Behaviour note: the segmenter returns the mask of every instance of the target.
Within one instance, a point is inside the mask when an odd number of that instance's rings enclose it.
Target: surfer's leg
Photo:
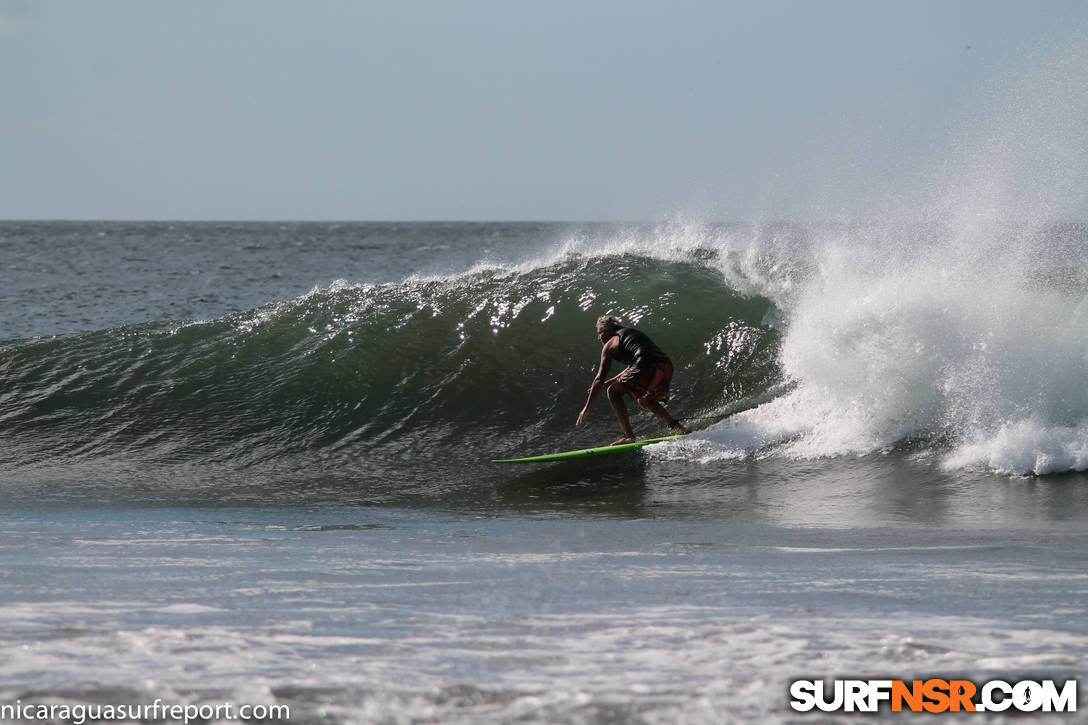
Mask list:
[[[638,403],[648,410],[665,423],[676,433],[686,434],[692,432],[674,419],[664,406],[659,402],[648,397],[645,398],[638,398]]]
[[[689,429],[679,423],[667,410],[663,404],[669,400],[669,388],[672,377],[672,365],[668,362],[660,362],[655,367],[651,375],[643,373],[629,385],[632,395],[641,406],[648,410],[672,429],[676,433],[684,434],[691,433]]]
[[[624,434],[623,437],[613,442],[612,445],[635,442],[636,438],[630,423],[630,422],[624,397],[629,394],[626,386],[619,381],[615,381],[608,387],[607,392],[609,401],[619,421]]]

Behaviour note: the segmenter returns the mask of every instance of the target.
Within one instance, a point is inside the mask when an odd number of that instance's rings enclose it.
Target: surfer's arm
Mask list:
[[[614,338],[602,347],[601,360],[597,376],[594,379],[588,392],[587,402],[578,417],[576,425],[581,425],[588,413],[589,409],[601,391],[612,380],[606,380],[607,374],[611,366],[612,358],[616,345],[612,342],[618,338]]]

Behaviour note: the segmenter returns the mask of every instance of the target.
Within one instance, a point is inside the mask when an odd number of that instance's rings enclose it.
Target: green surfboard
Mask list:
[[[681,435],[672,435],[670,436],[640,440],[631,443],[578,450],[531,457],[510,459],[492,459],[496,463],[537,463],[567,460],[628,452],[650,444],[672,440],[682,437]]]

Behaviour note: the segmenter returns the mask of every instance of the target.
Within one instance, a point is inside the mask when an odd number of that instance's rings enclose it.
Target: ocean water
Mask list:
[[[789,682],[822,678],[1077,679],[1088,665],[1088,232],[1084,225],[984,224],[966,238],[960,224],[365,224],[1,222],[0,232],[0,703],[253,703],[289,705],[292,722],[435,722],[692,723],[828,721],[790,710]],[[525,468],[492,464],[491,459],[598,445],[614,439],[619,426],[602,398],[583,427],[573,426],[598,362],[594,320],[612,312],[650,333],[677,365],[670,409],[698,429],[692,436],[623,456]],[[643,437],[664,432],[650,415],[634,410],[635,429]],[[1017,722],[1061,718],[1036,712]]]

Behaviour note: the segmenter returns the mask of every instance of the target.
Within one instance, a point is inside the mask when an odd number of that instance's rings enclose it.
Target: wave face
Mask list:
[[[482,267],[461,275],[357,286],[340,282],[291,300],[202,322],[129,325],[106,330],[5,343],[0,354],[0,415],[5,440],[0,465],[22,476],[96,463],[127,470],[151,463],[246,469],[269,466],[288,473],[363,469],[374,480],[426,487],[465,480],[482,460],[535,445],[560,448],[614,435],[615,421],[605,400],[598,401],[587,429],[574,430],[573,423],[598,364],[595,318],[608,310],[644,327],[678,364],[672,411],[696,416],[716,414],[732,402],[765,394],[778,380],[776,331],[766,323],[772,303],[733,291],[713,269],[693,258],[673,261],[623,252],[592,255],[569,253],[533,267]]]

